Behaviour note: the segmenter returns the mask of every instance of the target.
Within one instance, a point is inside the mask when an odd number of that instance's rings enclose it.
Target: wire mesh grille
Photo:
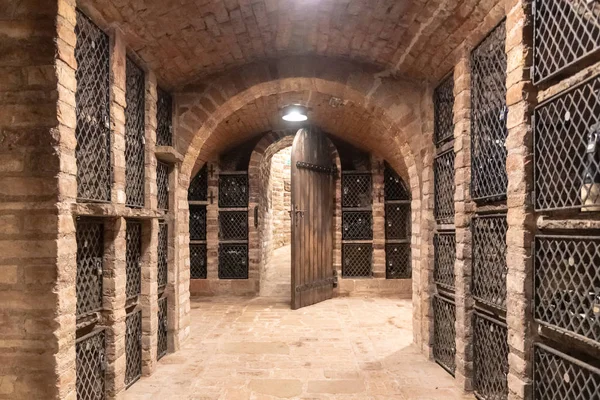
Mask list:
[[[218,271],[219,279],[248,279],[248,244],[219,244],[219,269]]]
[[[141,256],[142,226],[140,222],[128,220],[126,222],[126,295],[128,299],[138,296],[141,292]]]
[[[405,200],[410,200],[410,196],[409,191],[401,177],[386,163],[384,171],[384,197],[386,201]]]
[[[207,279],[207,249],[205,244],[190,244],[190,275],[191,279]]]
[[[167,342],[168,328],[168,309],[167,298],[163,297],[158,300],[158,318],[157,341],[157,359],[161,359],[167,352],[168,346]]]
[[[157,178],[157,205],[158,209],[165,210],[169,210],[169,166],[166,164],[161,162],[157,162],[157,172],[156,170]]]
[[[248,240],[248,211],[219,211],[219,236],[221,240]]]
[[[247,207],[248,203],[248,176],[239,174],[233,175],[229,175],[221,174],[219,177],[219,207],[225,208],[242,207]]]
[[[454,167],[454,163],[455,155],[453,149],[436,157],[434,163],[434,187],[435,191],[434,198],[434,213],[436,221],[441,224],[449,224],[453,223],[455,210],[454,199],[455,190]]]
[[[534,398],[538,400],[564,399],[573,400],[580,400],[597,399],[600,392],[600,371],[599,369],[567,355],[543,345],[539,344],[534,344]]]
[[[386,254],[386,279],[410,279],[412,271],[411,264],[411,250],[410,243],[402,243],[398,244],[386,244],[385,248]]]
[[[76,228],[77,258],[76,292],[77,300],[77,314],[78,316],[102,309],[102,284],[104,241],[104,227],[101,221],[88,219],[79,219]]]
[[[372,179],[371,174],[342,174],[342,207],[367,207],[372,205]]]
[[[190,205],[189,208],[190,217],[189,222],[190,240],[206,240],[206,221],[207,211],[205,206]]]
[[[508,227],[505,215],[497,215],[493,216],[482,216],[474,217],[472,221],[473,259],[473,278],[472,293],[477,300],[502,309],[506,309],[506,279],[507,273],[506,250],[506,235]]]
[[[342,240],[369,240],[373,238],[372,221],[372,212],[368,211],[342,211]]]
[[[454,268],[456,257],[456,238],[454,232],[442,233],[438,233],[434,235],[434,280],[436,284],[448,288],[454,288],[455,284],[455,277]]]
[[[76,343],[76,391],[78,400],[105,400],[105,383],[106,377],[105,372],[106,368],[105,349],[105,334],[104,330],[100,330],[91,334],[78,339]]]
[[[456,315],[456,308],[453,303],[439,296],[434,296],[433,301],[434,333],[433,354],[435,361],[453,375],[455,371],[456,339],[455,325]]]
[[[208,185],[208,174],[207,167],[205,164],[202,168],[191,181],[188,191],[188,201],[207,201]]]
[[[597,270],[600,265],[600,237],[590,237],[538,236],[535,241],[535,317],[539,322],[572,332],[600,343],[600,275]]]
[[[491,200],[505,197],[507,187],[506,158],[507,152],[505,146],[505,142],[507,135],[506,119],[507,115],[506,98],[506,71],[507,65],[505,49],[505,23],[501,22],[471,54],[471,131],[472,175],[471,189],[473,198],[477,200]]]
[[[167,285],[168,277],[168,224],[164,221],[159,222],[158,241],[158,261],[157,280],[159,288],[163,288]]]
[[[536,108],[535,113],[535,207],[540,210],[570,209],[588,205],[600,205],[600,76],[596,76]],[[598,209],[589,207],[591,211]]]
[[[396,240],[409,239],[411,235],[410,210],[410,204],[385,204],[385,227],[386,239],[391,240]]]
[[[368,243],[351,243],[353,244],[345,243],[342,246],[342,275],[349,278],[356,277],[372,277],[372,263],[373,249],[372,244]]]
[[[156,142],[156,146],[173,146],[172,133],[172,98],[170,94],[159,87],[157,90],[157,119]]]
[[[434,132],[436,144],[440,144],[454,137],[454,114],[453,110],[454,104],[454,78],[452,73],[446,78],[445,78],[435,90],[434,93]]]
[[[487,400],[502,400],[508,398],[508,386],[507,382],[508,366],[508,332],[505,325],[475,313],[474,316],[473,349],[474,387],[475,393],[481,398]]]
[[[77,87],[76,96],[76,131],[77,195],[80,200],[110,201],[112,177],[110,147],[110,122],[109,37],[89,20],[84,14],[77,10],[75,31],[77,39],[75,51],[75,56],[78,66],[76,72]]]
[[[572,1],[553,1],[535,0],[534,5],[534,70],[533,79],[535,83],[545,80],[560,72],[565,68],[600,49],[600,7],[597,1],[576,0]]]
[[[127,56],[126,63],[126,99],[127,105],[125,109],[125,160],[126,164],[125,173],[126,181],[125,185],[126,197],[126,202],[128,206],[137,207],[144,207],[144,190],[145,176],[144,172],[145,164],[145,137],[145,118],[144,114],[145,110],[145,79],[144,72]]]
[[[142,317],[141,310],[127,315],[126,320],[126,329],[125,346],[126,362],[125,385],[129,386],[139,379],[141,377],[142,369]]]

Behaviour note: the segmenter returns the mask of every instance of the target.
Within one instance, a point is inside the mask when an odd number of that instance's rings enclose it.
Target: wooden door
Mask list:
[[[336,282],[335,272],[333,268],[333,226],[335,166],[332,161],[326,136],[316,128],[303,128],[298,131],[293,142],[291,160],[291,191],[292,255],[291,300],[292,308],[296,309],[317,303],[331,298],[333,294],[333,287]]]

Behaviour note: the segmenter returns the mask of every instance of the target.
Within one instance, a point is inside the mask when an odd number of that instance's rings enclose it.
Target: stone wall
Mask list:
[[[273,234],[273,250],[291,244],[291,221],[289,212],[291,208],[291,170],[290,166],[291,146],[273,155],[271,162],[271,167],[270,180],[271,184],[269,189],[271,198],[270,207],[273,220],[271,230]]]

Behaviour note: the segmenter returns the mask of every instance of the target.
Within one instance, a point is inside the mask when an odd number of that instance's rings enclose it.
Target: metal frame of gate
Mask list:
[[[189,247],[190,257],[190,279],[207,279],[207,258],[206,227],[206,220],[208,200],[208,162],[200,170],[192,179],[188,191],[188,200],[190,213],[189,217],[190,243]]]
[[[410,279],[412,275],[411,236],[411,201],[410,193],[408,188],[400,176],[393,170],[389,164],[384,163],[384,203],[385,245],[386,279]]]

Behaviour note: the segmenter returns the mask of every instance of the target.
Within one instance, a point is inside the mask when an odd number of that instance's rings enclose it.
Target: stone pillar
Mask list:
[[[111,159],[113,171],[113,183],[111,195],[112,203],[125,204],[126,200],[125,187],[125,169],[126,165],[125,154],[125,118],[126,96],[126,45],[124,41],[122,33],[117,29],[113,29],[110,33],[110,94],[111,146]]]
[[[385,240],[385,219],[384,188],[384,160],[378,156],[371,155],[372,198],[373,237],[373,278],[386,280]],[[386,289],[385,283],[379,286],[380,290]]]
[[[141,287],[140,304],[142,312],[142,374],[147,376],[153,373],[156,367],[157,357],[158,304],[157,261],[158,234],[159,224],[157,219],[152,219],[142,225],[142,230],[143,244],[147,243],[147,247],[143,253],[142,257],[141,274]]]

